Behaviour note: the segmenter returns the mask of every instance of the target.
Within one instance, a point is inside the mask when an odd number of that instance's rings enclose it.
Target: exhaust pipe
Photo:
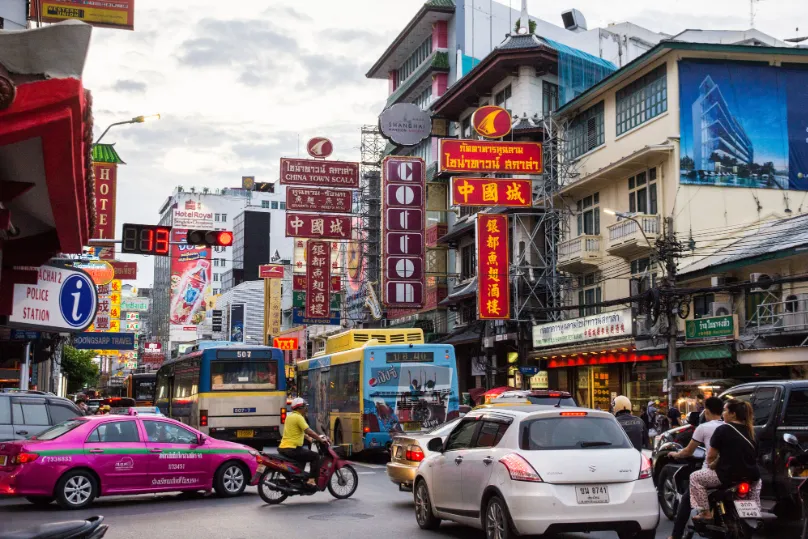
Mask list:
[[[265,481],[263,484],[274,490],[282,492],[286,494],[295,494],[299,492],[298,490],[290,487],[285,487],[269,481]]]

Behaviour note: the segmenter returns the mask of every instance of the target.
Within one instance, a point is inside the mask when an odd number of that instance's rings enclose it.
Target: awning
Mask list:
[[[635,340],[631,338],[619,338],[617,339],[609,339],[597,341],[584,341],[569,345],[534,349],[528,353],[528,358],[539,359],[555,359],[561,356],[575,356],[586,353],[591,354],[612,352],[613,353],[635,351]],[[647,350],[637,350],[637,352],[644,353],[655,353],[656,350],[651,351]]]
[[[716,359],[728,359],[732,358],[732,350],[728,344],[680,348],[678,351],[678,359],[681,361],[690,361]]]
[[[448,306],[456,304],[467,299],[477,297],[478,284],[477,277],[474,277],[468,284],[457,286],[451,294],[437,304],[440,306]]]
[[[481,339],[480,331],[466,329],[451,335],[441,341],[442,344],[450,344],[455,345],[472,343],[476,342],[479,343]]]
[[[737,359],[740,364],[751,365],[781,366],[797,364],[804,364],[808,363],[808,347],[793,347],[789,348],[779,348],[737,351]]]

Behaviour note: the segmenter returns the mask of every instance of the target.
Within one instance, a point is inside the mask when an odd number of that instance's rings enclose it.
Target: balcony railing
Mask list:
[[[630,258],[652,250],[655,241],[661,232],[660,219],[658,215],[642,215],[637,215],[632,219],[623,219],[608,227],[608,241],[607,252],[612,255],[626,258]]]
[[[808,294],[793,295],[785,301],[763,303],[758,305],[754,313],[746,322],[745,328],[747,332],[758,334],[788,333],[797,334],[808,334]]]
[[[561,243],[558,248],[558,260],[557,265],[559,270],[573,273],[577,273],[591,269],[598,266],[602,261],[603,257],[602,248],[602,237],[598,235],[584,235]]]

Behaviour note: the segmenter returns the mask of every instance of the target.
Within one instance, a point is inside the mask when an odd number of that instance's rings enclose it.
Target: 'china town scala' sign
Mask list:
[[[290,185],[351,188],[359,188],[359,164],[355,162],[327,161],[319,160],[281,158],[280,163],[281,174],[280,183],[284,185]]]

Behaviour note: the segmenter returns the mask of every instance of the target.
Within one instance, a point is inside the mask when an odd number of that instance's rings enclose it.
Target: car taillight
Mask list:
[[[582,417],[587,416],[588,412],[561,412],[560,415],[562,417]]]
[[[522,456],[512,453],[500,459],[499,462],[503,464],[509,472],[511,480],[517,481],[534,482],[543,482],[543,480],[535,470]]]
[[[28,452],[18,453],[15,457],[12,458],[12,464],[26,464],[35,461],[39,456],[39,454],[35,453]]]
[[[642,464],[638,479],[644,479],[652,477],[652,464],[650,459],[646,455],[641,455],[642,460]]]
[[[422,449],[419,445],[411,445],[406,448],[405,456],[406,460],[410,461],[419,462],[423,460],[425,456]]]
[[[747,495],[750,491],[750,487],[749,483],[743,482],[738,484],[736,488],[736,492],[739,496],[743,497]]]
[[[207,427],[208,425],[208,411],[206,410],[200,410],[200,426],[203,427]]]
[[[287,418],[287,412],[286,408],[281,408],[280,413],[280,418],[281,424],[285,424],[285,422]]]

